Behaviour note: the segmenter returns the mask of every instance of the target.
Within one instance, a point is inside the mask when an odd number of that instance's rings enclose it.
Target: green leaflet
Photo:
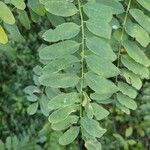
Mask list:
[[[90,72],[88,72],[85,76],[86,82],[89,87],[97,93],[100,94],[112,94],[118,91],[118,89],[114,83],[106,79],[105,78]]]
[[[131,8],[130,13],[137,22],[146,30],[150,33],[150,25],[149,27],[150,22],[150,18],[148,16],[144,15],[144,14],[141,10],[137,9],[132,9]]]
[[[45,90],[46,96],[47,96],[49,100],[61,93],[59,89],[55,88],[57,89],[49,87],[48,87],[47,86]]]
[[[5,150],[5,146],[1,139],[0,140],[0,148],[1,150]]]
[[[31,8],[34,12],[40,16],[44,16],[45,15],[45,11],[44,6],[38,1],[40,0],[29,0],[28,3],[29,8]]]
[[[116,133],[117,134],[113,134],[113,135],[117,140],[117,141],[121,143],[121,145],[125,145],[126,141],[124,139],[121,135]]]
[[[34,74],[38,75],[39,77],[42,73],[42,67],[38,65],[36,65],[33,69]]]
[[[24,0],[11,0],[11,2],[15,7],[19,9],[24,10],[26,6]]]
[[[88,117],[83,117],[85,118],[81,118],[81,125],[86,131],[87,132],[92,136],[94,137],[98,137],[99,138],[103,136],[103,135],[106,131],[106,130],[100,127],[99,122],[97,122],[97,121],[93,119],[89,119]]]
[[[101,120],[105,118],[109,115],[109,111],[108,111],[101,106],[96,103],[91,103],[94,113],[94,117],[95,116],[97,120]]]
[[[96,140],[96,138],[92,136],[81,126],[81,130],[83,138],[87,140]]]
[[[50,46],[48,46],[40,50],[39,54],[40,58],[46,60],[50,60],[58,58],[63,58],[67,55],[75,53],[79,48],[80,44],[76,42],[71,40],[66,40],[68,41],[59,42],[61,43],[54,44]]]
[[[5,149],[11,150],[11,146],[12,142],[11,136],[9,136],[8,138],[7,136],[5,147]]]
[[[48,100],[47,96],[43,94],[39,100],[40,108],[42,113],[47,117],[48,117],[49,113],[48,104]]]
[[[85,142],[85,146],[87,149],[88,150],[102,150],[102,148],[101,143],[96,140],[94,141],[95,140],[90,140]]]
[[[130,127],[126,129],[125,136],[128,137],[132,136],[133,130],[133,129],[134,128]]]
[[[111,10],[113,14],[120,14],[124,12],[124,9],[121,3],[120,3],[116,0],[104,0],[106,1],[102,0],[95,0],[99,3],[107,6],[110,8],[111,8]],[[107,11],[107,13],[108,13],[108,12]]]
[[[92,119],[94,115],[94,111],[90,103],[89,103],[86,109],[85,110],[88,118]]]
[[[77,57],[70,55],[69,56],[65,56],[65,58],[58,59],[50,61],[42,70],[43,74],[48,74],[54,72],[59,72],[59,71],[67,68],[73,64],[80,61],[79,60]]]
[[[88,66],[91,70],[97,74],[102,76],[106,78],[108,78],[116,76],[120,73],[119,69],[110,61],[103,58],[105,57],[102,57],[94,55],[90,55],[86,57],[86,61]],[[108,68],[110,69],[105,69]]]
[[[49,117],[49,122],[52,123],[56,123],[61,121],[65,119],[72,113],[76,111],[77,111],[78,108],[77,105],[72,105],[70,106],[64,107],[57,110],[52,113]]]
[[[128,21],[125,27],[126,32],[132,37],[136,39],[143,47],[147,47],[150,41],[150,38],[148,33],[139,25],[135,23],[133,23],[130,21]]]
[[[30,105],[29,106],[27,109],[27,113],[31,115],[35,114],[38,108],[38,102],[34,102],[36,103],[33,103]]]
[[[50,110],[57,109],[59,108],[68,106],[78,102],[80,102],[79,96],[78,93],[74,92],[70,92],[72,93],[62,93],[58,95],[50,100],[48,105]]]
[[[52,25],[55,27],[61,24],[65,23],[65,18],[61,17],[62,16],[57,16],[50,13],[46,12],[46,14]]]
[[[117,58],[111,47],[109,43],[102,39],[95,36],[90,38],[89,37],[86,41],[86,44],[89,50],[96,54],[97,55],[98,55],[104,58],[105,59],[107,59],[111,61],[117,60],[115,59]]]
[[[78,121],[79,117],[75,115],[71,115],[69,116],[65,119],[57,123],[53,123],[51,126],[53,130],[55,130],[59,131],[64,130],[68,128],[73,124],[76,124]]]
[[[18,18],[21,24],[28,30],[31,28],[30,21],[28,15],[26,11],[19,11],[19,15]]]
[[[137,2],[143,6],[143,7],[149,11],[150,11],[150,1],[148,0],[137,0]]]
[[[27,86],[24,90],[25,93],[30,95],[34,93],[40,93],[40,92],[39,88],[33,85],[29,85],[31,86]]]
[[[129,109],[118,102],[116,102],[116,106],[123,112],[129,115],[130,113],[130,109]]]
[[[66,131],[59,139],[59,144],[63,145],[67,145],[71,143],[75,140],[79,133],[80,128],[78,127],[72,127]]]
[[[129,56],[137,62],[147,67],[150,65],[150,61],[145,54],[134,42],[127,41],[123,43],[124,48],[125,48]]]
[[[51,29],[47,31],[42,35],[44,36],[42,36],[45,41],[54,42],[60,41],[61,40],[70,39],[74,37],[78,34],[80,30],[80,26],[74,23],[70,22],[71,23],[64,23],[60,25],[57,26],[56,29],[53,30]]]
[[[23,43],[24,41],[25,43],[25,40],[23,36],[21,34],[17,26],[18,25],[13,24],[15,25],[4,24],[5,27],[10,34],[9,36],[13,39],[14,39],[14,41]]]
[[[119,103],[128,108],[134,110],[137,108],[137,105],[135,101],[127,96],[123,94],[119,93],[117,95],[117,99],[119,102]]]
[[[36,13],[30,8],[29,10],[31,17],[31,18],[34,23],[38,23],[40,19],[40,16]]]
[[[112,38],[111,37],[112,28],[111,28],[110,24],[105,21],[106,20],[100,20],[90,19],[86,21],[86,25],[89,31],[98,36],[101,37],[108,39]]]
[[[119,83],[118,81],[118,87],[121,92],[126,95],[130,97],[131,98],[135,98],[137,95],[137,91],[132,87],[125,83],[120,81]]]
[[[103,22],[100,20],[106,21],[107,23],[111,21],[112,17],[112,15],[111,8],[107,6],[100,3],[94,2],[90,2],[86,3],[83,7],[83,9],[86,14],[90,19],[94,19],[95,21],[100,22],[98,21]],[[99,15],[100,14],[102,15]]]
[[[42,83],[42,85],[51,87],[56,88],[65,88],[72,87],[77,85],[79,81],[79,77],[77,75],[68,73],[60,74],[53,73],[49,74],[42,74],[44,75],[40,76],[39,81],[41,85]]]
[[[112,93],[102,94],[93,93],[90,95],[91,99],[95,100],[97,103],[103,104],[107,104],[112,103],[112,99],[109,98],[112,96]]]
[[[12,13],[5,3],[1,1],[0,2],[0,11],[1,11],[0,15],[0,19],[2,19],[5,23],[10,24],[14,24],[15,23],[15,19]]]
[[[30,94],[32,95],[28,95],[27,98],[28,101],[34,102],[38,100],[38,97],[34,94]]]
[[[149,76],[149,72],[148,68],[147,68],[140,64],[134,61],[133,59],[126,55],[125,55],[121,57],[121,61],[125,67],[129,68],[128,69],[136,74],[140,75],[142,79],[143,78],[148,78]]]
[[[8,42],[8,38],[7,35],[4,30],[2,26],[0,24],[0,43],[5,44]]]
[[[142,87],[142,82],[139,76],[130,71],[126,69],[122,69],[121,71],[123,76],[124,76],[128,84],[129,83],[130,84],[138,90]]]
[[[45,3],[44,2],[45,8],[46,10],[51,13],[58,16],[68,17],[76,14],[78,11],[75,5],[71,2],[64,0],[53,0],[49,1]]]

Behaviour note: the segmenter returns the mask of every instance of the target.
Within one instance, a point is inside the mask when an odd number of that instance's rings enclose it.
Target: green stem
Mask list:
[[[123,44],[123,40],[125,29],[126,21],[127,23],[128,13],[130,8],[131,2],[133,0],[129,0],[128,6],[127,7],[126,12],[123,23],[122,28],[121,34],[120,38],[119,47],[117,58],[118,61],[117,64],[118,69],[120,65],[120,61],[121,51],[120,51]],[[116,85],[118,81],[118,76],[116,76]]]
[[[84,23],[82,9],[80,0],[78,0],[78,4],[80,17],[81,21],[81,25],[82,39],[81,46],[82,44],[81,51],[81,80],[80,91],[81,97],[83,100],[83,92],[84,78],[84,55],[85,43],[84,39],[85,41],[85,36]],[[82,103],[81,101],[80,112],[80,117],[82,117]]]

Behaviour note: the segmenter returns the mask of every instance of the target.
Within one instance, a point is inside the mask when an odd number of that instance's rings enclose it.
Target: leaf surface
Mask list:
[[[133,42],[127,41],[128,42],[124,42],[123,45],[125,48],[130,57],[136,61],[137,62],[147,67],[150,65],[150,61],[142,50]]]
[[[94,55],[89,55],[88,57],[87,55],[86,61],[88,66],[91,70],[97,74],[106,78],[108,78],[116,76],[121,72],[119,70],[111,61],[107,60],[106,60],[102,57],[101,57]],[[110,69],[105,69],[108,68]]]
[[[136,62],[131,58],[129,56],[125,55],[126,56],[122,56],[121,61],[125,67],[129,68],[128,69],[136,74],[137,74],[141,76],[141,78],[148,78],[149,76],[149,72],[148,68],[147,68],[140,64]]]
[[[2,26],[0,24],[0,43],[5,44],[8,42],[8,38],[7,35],[4,30]]]
[[[80,128],[78,127],[72,127],[66,131],[59,139],[59,144],[63,145],[67,145],[71,143],[75,140],[79,133]]]
[[[47,11],[55,15],[60,16],[67,17],[75,15],[78,11],[75,5],[72,3],[68,1],[64,0],[53,0],[49,1],[45,3],[44,4]]]
[[[99,105],[95,103],[93,103],[91,104],[94,111],[94,114],[97,120],[101,120],[105,118],[109,115],[109,113],[106,109]]]
[[[149,27],[150,21],[150,17],[149,17],[143,13],[144,12],[138,9],[132,9],[131,8],[130,13],[137,22],[146,30],[150,33],[150,25]]]
[[[96,92],[96,93],[101,94],[112,94],[118,91],[118,89],[114,83],[108,80],[101,76],[94,74],[90,72],[85,75],[86,82],[90,88]]]
[[[87,132],[91,135],[91,136],[100,138],[106,131],[105,129],[101,128],[99,124],[96,120],[92,119],[87,118],[89,117],[83,117],[85,118],[81,118],[81,125],[86,131]]]
[[[40,75],[39,81],[42,85],[51,87],[56,88],[65,88],[72,87],[77,85],[79,81],[79,77],[77,75],[68,73],[62,74],[50,73],[52,74],[45,74],[41,76]]]
[[[111,47],[109,43],[102,39],[95,36],[90,38],[89,37],[86,41],[86,44],[89,50],[95,54],[100,56],[111,61],[117,60],[115,59],[117,58]]]
[[[76,24],[71,22],[69,23],[64,23],[60,25],[59,25],[53,30],[51,29],[47,31],[43,34],[43,39],[50,42],[56,42],[61,40],[70,39],[74,37],[78,34],[80,30],[80,26],[79,26]]]
[[[50,110],[57,109],[59,108],[68,106],[73,104],[77,102],[80,102],[78,94],[76,92],[73,92],[69,93],[62,93],[58,95],[50,100],[48,105]]]
[[[117,95],[117,99],[119,102],[119,103],[128,108],[134,110],[137,108],[137,105],[135,101],[127,96],[123,94],[119,93]]]
[[[0,11],[0,17],[5,23],[10,24],[14,24],[15,23],[15,19],[12,13],[8,7],[4,2],[0,1],[0,9],[1,13]]]
[[[150,11],[150,1],[148,0],[137,0],[137,2],[143,6],[143,7],[149,11]]]
[[[39,54],[40,58],[46,60],[50,60],[58,58],[63,58],[67,55],[75,53],[79,48],[80,44],[76,42],[71,40],[66,40],[68,41],[65,41],[58,43],[48,46],[47,46],[44,48],[40,50]]]
[[[61,108],[53,112],[49,117],[49,122],[52,123],[56,123],[61,121],[67,118],[71,113],[76,111],[77,110],[77,106],[75,105],[71,105],[73,106],[69,106]]]

